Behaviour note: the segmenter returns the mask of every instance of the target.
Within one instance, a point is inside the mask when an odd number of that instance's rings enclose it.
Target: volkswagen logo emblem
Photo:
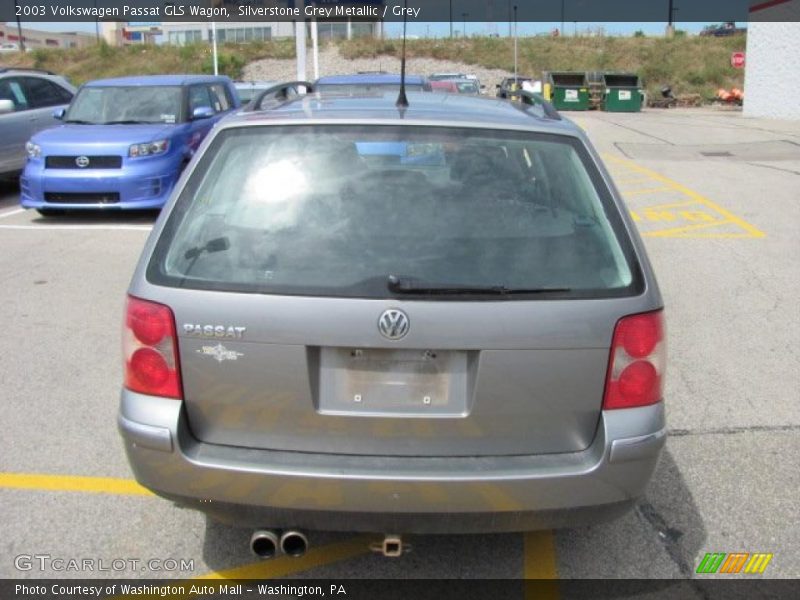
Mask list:
[[[398,309],[387,309],[380,315],[378,323],[378,328],[381,334],[386,338],[392,340],[398,340],[402,338],[407,334],[410,327],[410,322],[408,316],[402,311]]]
[[[86,156],[78,156],[75,160],[75,164],[80,168],[84,168],[88,167],[90,163],[90,159]]]

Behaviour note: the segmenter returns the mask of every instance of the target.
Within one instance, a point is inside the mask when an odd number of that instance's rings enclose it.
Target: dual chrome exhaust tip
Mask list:
[[[270,530],[257,530],[252,535],[250,541],[250,548],[252,553],[256,556],[265,560],[276,557],[280,553],[293,557],[300,557],[304,555],[308,549],[308,539],[304,533],[296,530],[288,530],[279,535],[277,532]]]

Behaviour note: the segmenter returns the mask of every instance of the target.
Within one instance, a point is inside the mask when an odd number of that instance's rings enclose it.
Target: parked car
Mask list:
[[[163,206],[181,172],[205,136],[219,119],[240,106],[233,84],[227,77],[196,75],[162,75],[99,80],[83,85],[66,111],[58,110],[55,117],[63,120],[63,125],[35,134],[27,144],[28,159],[21,178],[21,203],[23,207],[36,209],[45,216],[59,213],[66,209],[86,210],[103,209],[157,209]]]
[[[319,78],[314,85],[314,90],[323,93],[349,94],[380,93],[400,90],[400,75],[381,72],[370,73],[366,72],[357,74],[328,76]],[[406,75],[405,84],[407,92],[422,91],[431,91],[430,83],[425,77],[414,75]]]
[[[440,73],[434,73],[428,76],[428,78],[431,82],[436,81],[440,81],[456,79],[463,79],[467,78],[467,75],[463,73],[458,73],[454,72],[450,73],[446,72]]]
[[[401,533],[514,531],[589,523],[623,514],[644,492],[665,441],[664,401],[665,343],[661,296],[643,244],[623,200],[584,132],[546,106],[488,102],[468,96],[412,93],[405,111],[397,111],[393,93],[364,97],[331,96],[322,102],[291,101],[265,111],[246,110],[224,120],[204,143],[147,242],[130,285],[124,325],[124,379],[118,423],[136,480],[157,494],[232,524],[257,527],[250,548],[259,555],[301,554],[307,544],[303,528]],[[438,151],[446,160],[434,165],[386,164],[359,155],[358,144],[399,142]],[[383,550],[399,551],[393,540]]]
[[[438,91],[435,82],[454,82],[458,85],[454,93],[460,93],[474,95],[478,95],[485,92],[485,86],[482,86],[476,75],[471,74],[457,73],[433,73],[428,78],[434,91]],[[445,88],[440,86],[438,92]]]
[[[15,53],[20,51],[19,44],[11,42],[6,43],[0,44],[0,54],[5,53]],[[31,48],[26,47],[25,50],[26,52],[30,52]]]
[[[469,79],[459,79],[454,81],[456,85],[458,93],[462,94],[471,95],[481,95],[481,88],[480,84],[477,80]]]
[[[518,76],[516,77],[504,78],[500,84],[496,85],[496,97],[505,99],[509,99],[516,96],[514,92],[522,88],[523,82],[529,82],[533,80],[531,78]]]
[[[63,108],[70,102],[76,90],[66,79],[46,71],[26,69],[2,68],[0,72],[0,139],[0,176],[16,174],[24,168],[26,156],[25,144],[33,134],[43,129],[57,125],[58,121],[51,115],[54,109]]]
[[[698,35],[703,36],[724,37],[742,34],[746,34],[747,30],[748,29],[736,27],[735,22],[723,22],[725,23],[709,25],[703,28],[703,30]]]
[[[240,103],[243,106],[247,104],[251,101],[260,93],[279,83],[278,81],[235,81],[234,84]]]
[[[458,88],[455,82],[451,80],[434,80],[430,82],[432,91],[436,93],[458,93]]]

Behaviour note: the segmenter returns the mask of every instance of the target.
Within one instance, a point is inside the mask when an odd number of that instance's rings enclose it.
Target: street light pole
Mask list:
[[[212,50],[214,75],[218,75],[218,59],[217,46],[216,25],[214,20],[211,24]]]

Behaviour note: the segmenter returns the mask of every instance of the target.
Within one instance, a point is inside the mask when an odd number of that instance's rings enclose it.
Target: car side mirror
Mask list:
[[[66,110],[63,108],[59,108],[54,110],[52,114],[53,118],[58,119],[56,120],[61,120],[64,118]]]
[[[213,117],[217,113],[209,106],[201,106],[195,108],[192,113],[192,119],[195,120],[205,119]]]
[[[12,100],[6,99],[0,99],[0,114],[4,114],[14,112],[15,106]]]

